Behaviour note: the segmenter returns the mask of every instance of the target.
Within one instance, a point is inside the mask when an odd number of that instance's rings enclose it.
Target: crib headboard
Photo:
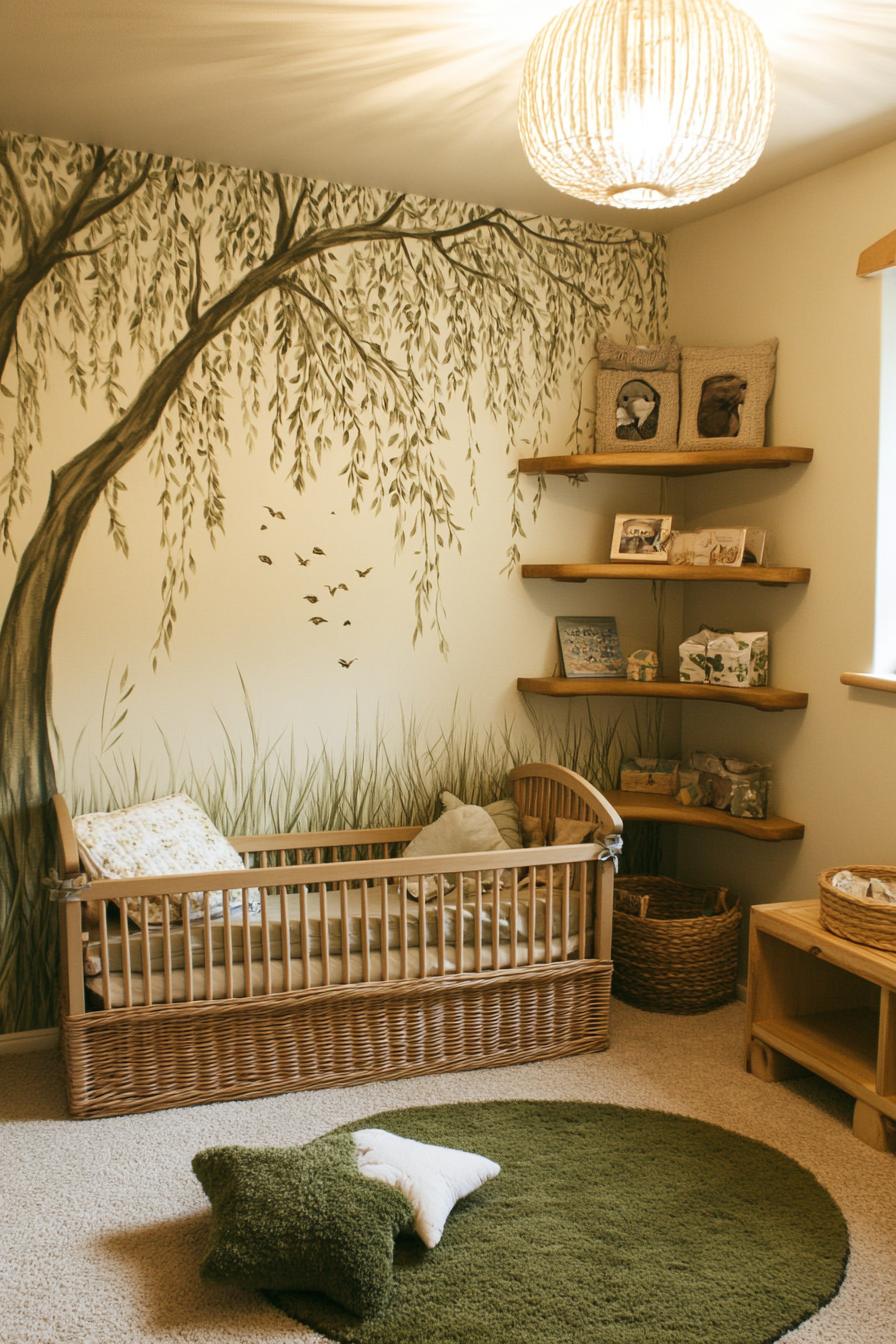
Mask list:
[[[577,774],[561,766],[543,763],[535,763],[516,767],[509,774],[514,799],[523,815],[539,816],[547,833],[550,825],[557,816],[577,820],[595,820],[603,836],[622,834],[623,820],[600,792]]]

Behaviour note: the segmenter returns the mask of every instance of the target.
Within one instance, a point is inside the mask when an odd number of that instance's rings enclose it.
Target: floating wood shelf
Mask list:
[[[707,829],[728,831],[754,839],[773,842],[803,838],[805,828],[803,824],[781,817],[769,816],[764,819],[734,817],[729,813],[709,807],[684,807],[672,798],[639,792],[611,791],[604,795],[624,820],[641,820],[693,826]]]
[[[762,711],[779,711],[804,708],[808,702],[808,693],[783,690],[770,687],[743,687],[667,681],[638,682],[615,678],[574,678],[554,677],[532,678],[520,677],[517,682],[518,691],[557,697],[604,696],[626,696],[686,700],[712,700],[745,705]]]
[[[589,579],[624,579],[666,582],[675,581],[755,582],[767,586],[784,586],[792,583],[805,584],[809,582],[811,570],[807,568],[763,567],[752,565],[736,567],[722,566],[675,565],[656,563],[619,562],[602,564],[522,564],[523,578],[545,578],[560,582],[584,582]]]
[[[524,458],[519,461],[519,471],[528,474],[563,475],[570,476],[595,472],[671,476],[686,476],[749,469],[780,469],[795,463],[809,463],[813,457],[813,449],[798,447],[771,447],[751,449],[737,448],[687,452],[621,452]]]

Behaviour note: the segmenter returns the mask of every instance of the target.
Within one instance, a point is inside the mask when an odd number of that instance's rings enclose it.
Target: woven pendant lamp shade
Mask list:
[[[585,0],[550,21],[536,36],[526,56],[519,99],[519,130],[530,163],[544,179],[567,194],[601,204],[628,208],[669,207],[702,199],[736,182],[755,163],[765,144],[774,107],[774,76],[763,39],[754,21],[726,0]]]

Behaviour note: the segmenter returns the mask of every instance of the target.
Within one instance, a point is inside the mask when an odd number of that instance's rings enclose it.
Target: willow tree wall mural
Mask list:
[[[622,314],[631,333],[655,333],[663,306],[661,241],[644,235],[321,182],[9,135],[0,139],[0,426],[5,467],[0,543],[14,576],[0,635],[0,1017],[4,1030],[38,1028],[54,1020],[56,931],[40,881],[54,860],[47,804],[56,786],[48,713],[53,628],[73,558],[95,509],[106,511],[110,546],[127,555],[128,537],[120,508],[122,470],[140,453],[158,480],[164,569],[157,631],[146,636],[155,658],[169,650],[196,563],[190,542],[194,526],[220,536],[226,518],[219,466],[226,453],[255,449],[260,462],[306,492],[325,454],[339,458],[353,509],[380,511],[399,548],[414,534],[414,635],[444,640],[440,578],[444,557],[460,539],[453,492],[439,455],[451,408],[465,410],[471,471],[475,471],[478,418],[504,416],[510,435],[526,416],[539,434],[559,377],[578,365],[600,331]],[[42,514],[29,498],[34,457],[45,446],[42,407],[50,389],[67,386],[74,403],[105,407],[108,425],[92,442],[77,444],[53,474]],[[517,492],[512,489],[506,527],[511,560],[520,523]],[[243,407],[243,435],[236,443],[224,410],[232,397]],[[23,515],[37,524],[23,536]]]

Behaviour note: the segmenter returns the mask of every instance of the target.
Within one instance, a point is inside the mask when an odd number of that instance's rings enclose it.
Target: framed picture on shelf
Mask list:
[[[626,676],[626,660],[622,654],[615,617],[557,617],[557,626],[562,674],[566,677],[619,678]]]
[[[663,563],[667,561],[667,549],[672,535],[673,515],[627,514],[616,514],[610,556],[610,561],[630,561]]]

